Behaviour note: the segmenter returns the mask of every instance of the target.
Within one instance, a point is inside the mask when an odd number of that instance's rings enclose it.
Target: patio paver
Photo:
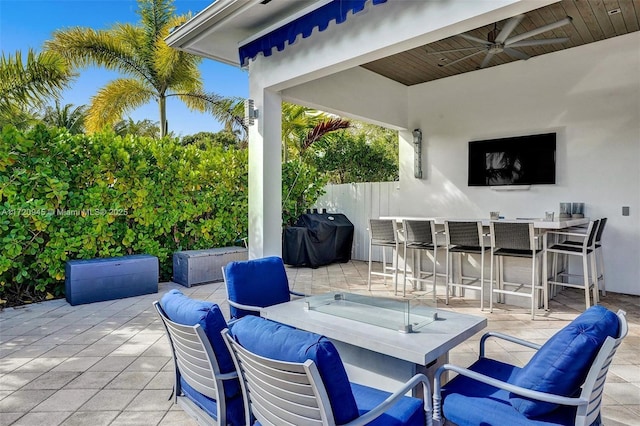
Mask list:
[[[188,288],[172,283],[163,283],[158,294],[148,295],[72,307],[63,300],[54,300],[17,308],[6,309],[0,312],[0,426],[41,424],[70,426],[77,425],[196,425],[194,421],[168,399],[173,383],[173,369],[170,349],[162,326],[150,304],[171,288],[177,288],[192,297],[219,303],[226,316],[228,312],[223,283],[214,283]],[[631,330],[617,352],[607,380],[602,412],[606,426],[637,425],[640,409],[640,297],[609,293],[600,302],[612,310],[625,309]],[[463,313],[487,316],[489,330],[500,331],[537,342],[543,343],[584,309],[584,295],[582,291],[568,289],[560,293],[550,304],[551,310],[547,313],[541,311],[532,322],[527,308],[497,305],[493,314],[479,310],[477,301],[453,298],[448,307],[439,299],[437,307]],[[317,286],[332,287],[361,293],[366,291],[367,262],[353,261],[315,269],[286,268],[294,290],[306,292],[310,282]],[[506,342],[491,342],[487,347],[488,356],[520,365],[528,361],[534,352]],[[450,352],[450,362],[466,366],[477,359],[480,333]],[[373,281],[371,294],[390,297],[392,284],[390,280],[384,285],[380,277]]]

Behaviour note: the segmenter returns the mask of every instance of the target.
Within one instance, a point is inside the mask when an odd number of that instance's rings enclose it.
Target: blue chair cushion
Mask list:
[[[191,326],[198,324],[202,327],[211,344],[217,360],[219,367],[221,373],[235,372],[235,366],[221,333],[223,329],[227,328],[227,324],[218,305],[212,302],[192,299],[183,294],[179,290],[173,289],[166,293],[160,300],[160,304],[165,314],[170,320],[179,324]],[[224,389],[226,397],[231,397],[240,393],[240,386],[238,380],[226,380],[224,384]]]
[[[180,378],[180,384],[182,392],[185,395],[210,416],[218,421],[217,405],[216,401],[201,394],[194,389],[182,378]],[[226,415],[227,423],[234,426],[244,426],[244,407],[242,395],[239,394],[225,400],[226,406]]]
[[[272,359],[289,362],[303,363],[307,360],[314,360],[326,389],[336,424],[344,424],[358,417],[359,413],[348,378],[340,357],[334,345],[326,337],[254,316],[247,316],[230,325],[230,335],[242,346],[249,351],[261,356]]]
[[[290,301],[290,297],[288,280],[282,258],[273,256],[245,261],[230,262],[225,268],[225,278],[229,300],[245,305],[265,307]],[[246,315],[260,315],[255,312],[230,307],[231,317],[240,318]]]
[[[494,426],[515,425],[548,426],[555,425],[562,426],[571,425],[575,423],[576,408],[563,406],[543,416],[533,419],[529,419],[512,406],[509,399],[509,392],[493,387],[463,376],[458,375],[442,388],[442,408],[443,416],[449,421],[461,426]],[[494,360],[481,358],[468,369],[511,384],[522,369]]]
[[[427,423],[422,399],[411,397],[405,396],[372,422],[367,424],[371,426],[423,426]],[[372,388],[367,386],[351,383],[351,387],[360,416],[369,412],[384,401],[391,393]]]
[[[580,389],[599,350],[608,336],[617,337],[619,330],[619,321],[616,314],[601,306],[593,306],[586,310],[568,325],[559,331],[540,348],[528,363],[519,372],[513,381],[514,385],[534,390],[564,396],[575,396],[580,393]],[[548,413],[557,408],[557,404],[538,401],[512,394],[509,398],[513,407],[529,418],[534,418]]]

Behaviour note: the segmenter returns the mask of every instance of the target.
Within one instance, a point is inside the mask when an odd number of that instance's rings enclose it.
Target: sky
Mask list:
[[[95,29],[109,29],[116,23],[139,23],[136,0],[0,0],[0,49],[5,56],[21,50],[24,59],[29,48],[41,52],[44,41],[50,39],[54,31],[71,27],[89,27]],[[248,73],[238,68],[203,58],[200,67],[205,90],[224,96],[248,97]],[[167,116],[169,123],[169,130],[180,136],[196,133],[202,131],[218,131],[222,126],[209,115],[190,111],[176,98],[170,97],[167,102]],[[80,75],[64,93],[60,104],[89,105],[91,97],[103,86],[110,81],[118,78],[121,74],[94,67],[79,70]],[[194,13],[194,15],[208,6],[214,0],[175,0],[176,14]],[[158,105],[154,102],[139,108],[128,115],[135,120],[149,119],[159,121]]]

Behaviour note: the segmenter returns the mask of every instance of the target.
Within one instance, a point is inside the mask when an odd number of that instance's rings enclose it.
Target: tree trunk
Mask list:
[[[168,131],[168,125],[166,117],[166,97],[161,93],[159,100],[160,123],[160,137],[162,138],[167,135]]]

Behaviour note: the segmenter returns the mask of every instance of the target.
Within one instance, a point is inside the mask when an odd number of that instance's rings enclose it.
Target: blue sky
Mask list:
[[[138,23],[140,17],[136,14],[137,6],[136,0],[0,0],[0,49],[5,55],[12,54],[19,49],[24,55],[30,47],[40,52],[45,40],[49,39],[55,30],[77,26],[98,29],[106,29],[118,22]],[[200,68],[206,90],[225,96],[248,97],[248,73],[241,69],[207,59],[203,59]],[[209,115],[189,111],[179,100],[170,97],[167,103],[169,126],[169,130],[178,135],[192,134],[201,131],[217,131],[222,127]],[[117,73],[97,68],[88,68],[80,71],[80,77],[73,82],[70,89],[63,93],[62,104],[88,105],[92,96],[106,83],[118,77]],[[194,14],[206,8],[214,0],[175,0],[176,12],[181,15],[190,11]],[[151,103],[133,111],[130,115],[134,120],[149,119],[158,122],[158,109],[156,103]]]

